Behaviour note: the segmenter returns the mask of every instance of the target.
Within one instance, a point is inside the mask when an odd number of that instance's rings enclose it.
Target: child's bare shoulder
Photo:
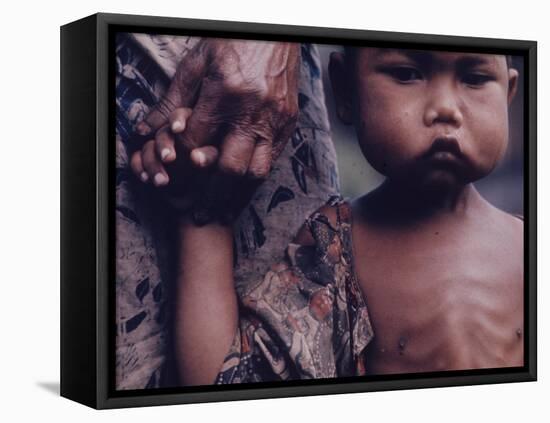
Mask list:
[[[495,257],[499,262],[498,270],[502,275],[501,280],[508,281],[511,287],[522,287],[524,267],[524,223],[522,217],[518,215],[514,215],[494,207],[490,215],[491,223],[488,235],[491,239],[488,246],[491,249],[486,252],[485,257]]]
[[[495,207],[493,207],[492,218],[494,223],[494,227],[502,236],[505,240],[510,242],[512,247],[513,246],[523,247],[524,227],[524,220],[522,214],[511,214]]]

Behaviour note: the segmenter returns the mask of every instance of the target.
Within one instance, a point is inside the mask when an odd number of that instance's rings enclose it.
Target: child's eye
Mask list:
[[[423,79],[422,74],[417,69],[412,67],[401,66],[399,67],[394,67],[386,69],[386,72],[391,76],[398,81],[403,83],[407,83]]]
[[[495,79],[491,76],[486,74],[478,73],[468,73],[462,77],[462,80],[465,84],[473,86],[480,86],[484,84],[489,81],[493,80]]]

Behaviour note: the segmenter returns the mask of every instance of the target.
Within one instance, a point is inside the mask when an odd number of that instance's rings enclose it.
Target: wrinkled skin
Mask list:
[[[197,223],[204,223],[214,218],[233,219],[250,199],[256,188],[268,175],[274,160],[278,157],[295,127],[298,112],[297,91],[299,68],[299,44],[215,39],[202,39],[181,62],[165,96],[136,128],[142,140],[149,140],[132,154],[132,169],[144,182],[151,181],[173,198],[177,196],[182,211],[192,206]],[[192,156],[193,149],[201,154]],[[154,177],[160,172],[162,177]]]

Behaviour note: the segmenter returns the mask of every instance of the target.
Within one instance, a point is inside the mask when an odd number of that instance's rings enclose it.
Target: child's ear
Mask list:
[[[518,81],[519,74],[517,70],[511,67],[508,71],[508,79],[509,77],[508,86],[508,105],[510,105],[517,91]]]
[[[353,124],[352,111],[352,98],[351,94],[349,72],[347,72],[344,54],[337,52],[331,53],[328,69],[334,98],[335,98],[336,108],[338,116],[343,123],[348,124]]]

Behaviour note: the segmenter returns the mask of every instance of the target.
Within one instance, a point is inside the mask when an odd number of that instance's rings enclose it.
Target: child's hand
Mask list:
[[[175,163],[177,157],[175,141],[175,135],[181,133],[185,130],[187,121],[192,114],[192,110],[188,108],[178,108],[169,114],[169,123],[161,127],[156,133],[153,139],[148,141],[139,149],[133,153],[130,163],[133,172],[143,183],[151,183],[155,186],[160,187],[168,185],[170,181],[170,176],[166,169],[171,164]],[[218,149],[213,146],[205,146],[192,149],[188,157],[181,157],[180,162],[186,162],[198,168],[206,168],[215,163],[218,157]],[[180,151],[180,155],[188,153]]]
[[[205,178],[198,169],[206,169],[217,161],[218,155],[218,149],[212,146],[205,146],[196,148],[190,151],[177,144],[176,136],[184,132],[192,110],[188,108],[178,108],[169,114],[166,124],[160,127],[149,140],[145,142],[142,146],[132,153],[130,163],[131,168],[136,177],[144,183],[161,189],[164,197],[168,203],[178,214],[185,215],[191,211],[197,205],[198,193],[198,188],[205,185]],[[136,130],[139,135],[143,128],[138,124]]]
[[[156,133],[154,138],[148,141],[138,150],[133,153],[130,163],[132,170],[139,179],[145,183],[151,183],[158,187],[167,185],[170,181],[170,176],[166,169],[169,165],[175,162],[177,157],[176,152],[175,139],[175,135],[184,132],[188,120],[193,110],[183,107],[170,112],[168,125],[162,126]],[[188,158],[182,157],[180,161],[185,161],[198,168],[205,168],[215,163],[218,157],[218,149],[212,146],[206,146],[192,149]],[[180,154],[186,154],[181,151]]]
[[[201,225],[214,221],[230,222],[235,219],[250,200],[251,196],[262,181],[258,179],[251,179],[245,175],[237,176],[217,171],[219,149],[211,145],[196,147],[190,151],[177,142],[177,136],[183,134],[193,110],[186,108],[179,108],[170,113],[166,124],[160,127],[152,137],[131,154],[130,167],[137,178],[145,183],[161,189],[164,197],[177,213],[185,216],[190,212],[196,224]],[[142,138],[140,123],[135,130]]]

